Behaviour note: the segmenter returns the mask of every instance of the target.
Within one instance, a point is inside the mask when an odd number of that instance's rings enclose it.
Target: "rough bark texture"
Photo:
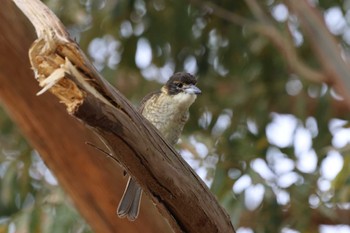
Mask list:
[[[51,22],[56,18],[42,16],[48,9],[40,9],[37,0],[15,0],[34,24],[39,39],[34,43],[30,51],[31,63],[37,75],[36,77],[43,88],[48,89],[58,97],[66,106],[68,111],[96,131],[127,171],[132,174],[145,191],[152,199],[162,214],[170,223],[176,232],[234,232],[229,216],[218,203],[207,187],[172,147],[163,140],[153,126],[138,113],[121,94],[104,81],[94,69],[75,43],[68,38],[58,22]],[[102,215],[98,200],[94,200],[97,215]],[[51,135],[50,140],[58,135]],[[64,124],[56,126],[62,128]],[[103,188],[110,188],[109,184]],[[72,189],[72,196],[76,195]],[[34,19],[41,16],[40,20]]]
[[[28,50],[35,37],[32,27],[10,0],[6,0],[2,2],[0,13],[0,73],[0,99],[2,104],[28,140],[39,153],[45,162],[58,178],[60,184],[70,196],[80,212],[96,232],[110,233],[115,232],[172,232],[165,221],[147,198],[143,198],[139,219],[135,222],[130,222],[124,219],[119,219],[116,214],[116,208],[124,190],[127,179],[124,178],[122,169],[106,156],[84,143],[88,141],[98,144],[95,134],[93,133],[72,117],[68,115],[62,104],[58,103],[57,98],[48,93],[38,97],[34,95],[40,90],[30,67],[28,56]]]

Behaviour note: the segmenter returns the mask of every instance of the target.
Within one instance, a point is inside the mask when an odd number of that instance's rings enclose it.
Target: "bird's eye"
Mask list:
[[[177,83],[177,87],[180,88],[184,87],[183,86],[183,84],[181,83]]]

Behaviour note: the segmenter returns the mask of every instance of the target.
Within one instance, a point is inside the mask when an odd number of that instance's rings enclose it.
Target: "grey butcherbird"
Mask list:
[[[166,140],[173,145],[177,143],[184,126],[189,117],[189,108],[194,102],[198,94],[201,94],[201,90],[195,86],[197,82],[196,78],[188,73],[180,72],[174,74],[160,90],[146,95],[141,102],[140,108],[139,110],[145,118],[151,122],[159,131]],[[133,222],[138,216],[142,192],[142,190],[135,180],[130,177],[122,198],[119,204],[117,211],[118,216],[122,218],[126,217]]]

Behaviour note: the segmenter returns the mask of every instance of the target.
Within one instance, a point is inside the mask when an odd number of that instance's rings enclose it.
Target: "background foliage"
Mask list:
[[[206,182],[230,215],[237,232],[325,232],[325,225],[339,226],[349,225],[349,178],[350,169],[348,143],[350,139],[348,125],[348,111],[330,84],[305,71],[302,67],[322,75],[323,67],[312,48],[313,43],[319,42],[307,37],[300,26],[301,22],[289,7],[288,2],[271,0],[257,1],[235,1],[223,0],[210,2],[174,0],[83,0],[79,1],[61,0],[45,0],[48,5],[64,23],[103,75],[136,105],[146,93],[159,88],[173,72],[185,70],[198,76],[199,86],[203,92],[191,109],[191,117],[178,148],[183,156]],[[13,232],[21,228],[25,232],[91,232],[89,228],[79,216],[35,151],[28,145],[3,111],[0,112],[0,232]],[[349,49],[350,38],[348,21],[350,1],[316,0],[310,2],[317,7],[340,46],[345,58]],[[295,60],[285,55],[291,51],[297,55]],[[269,34],[271,27],[276,34]]]

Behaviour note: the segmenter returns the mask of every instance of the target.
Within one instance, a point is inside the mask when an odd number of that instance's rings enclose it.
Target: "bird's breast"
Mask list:
[[[193,103],[194,99],[193,100],[189,99],[190,103],[188,103],[185,101],[180,101],[172,96],[165,95],[153,96],[147,103],[146,103],[142,113],[144,117],[150,121],[160,132],[164,138],[168,140],[171,144],[175,144],[179,138],[183,128],[189,117],[189,111],[188,113],[189,106]]]

